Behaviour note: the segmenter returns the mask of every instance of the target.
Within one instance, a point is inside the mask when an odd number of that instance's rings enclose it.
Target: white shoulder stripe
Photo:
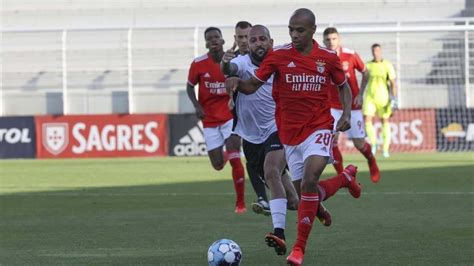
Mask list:
[[[321,46],[319,46],[319,49],[326,51],[333,54],[336,54],[336,51],[331,50]]]
[[[255,73],[252,73],[253,78],[254,77],[261,82],[265,83],[266,82],[257,77]]]
[[[203,54],[205,55],[202,55],[198,57],[195,58],[194,61],[196,63],[204,60],[208,58],[208,54]]]
[[[344,48],[343,46],[342,51],[344,53],[351,54],[355,54],[355,51],[351,49],[347,48]]]
[[[343,84],[347,82],[347,77],[342,83],[335,85],[338,87],[342,86]]]
[[[292,46],[291,43],[286,43],[288,44],[278,45],[273,48],[274,51],[279,50],[287,50],[291,49]]]

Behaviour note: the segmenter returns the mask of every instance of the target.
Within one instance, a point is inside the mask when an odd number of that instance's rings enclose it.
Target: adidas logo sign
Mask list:
[[[206,146],[202,128],[202,122],[199,122],[196,126],[190,129],[186,135],[179,139],[179,144],[173,147],[174,154],[177,156],[203,156],[207,155]]]
[[[287,65],[287,67],[292,68],[296,67],[295,63],[292,61]]]
[[[204,75],[205,78],[210,78],[211,77],[209,73],[207,71]]]
[[[300,223],[304,224],[311,225],[311,221],[309,217],[305,217],[301,219],[300,222]]]

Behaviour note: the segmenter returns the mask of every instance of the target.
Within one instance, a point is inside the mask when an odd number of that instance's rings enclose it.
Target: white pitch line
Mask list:
[[[121,193],[112,193],[90,192],[33,192],[24,192],[0,194],[0,196],[12,196],[35,197],[52,197],[56,196],[63,197],[95,196],[97,197],[106,196],[106,197],[131,196],[135,197],[144,196],[148,197],[151,196],[172,196],[170,197],[179,196],[235,196],[235,193],[231,192],[212,192],[208,193],[196,192],[187,193],[183,192],[170,192],[148,193],[129,193],[125,192]],[[461,192],[459,191],[448,191],[444,192],[428,191],[388,191],[386,192],[362,192],[362,196],[387,196],[410,195],[474,195],[474,192],[470,191]],[[348,192],[339,192],[335,195],[348,195]],[[250,193],[246,193],[246,195],[254,195]]]

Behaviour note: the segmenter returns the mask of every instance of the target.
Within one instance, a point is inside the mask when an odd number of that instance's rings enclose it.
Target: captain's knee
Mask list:
[[[312,178],[310,179],[304,179],[301,184],[301,190],[304,191],[310,191],[314,190],[317,186],[318,183],[316,179]]]
[[[362,151],[363,150],[365,145],[365,141],[353,141],[354,145],[356,148],[357,149],[360,151]]]
[[[281,178],[281,174],[276,168],[272,168],[270,169],[266,169],[265,174],[264,172],[265,178],[265,180],[269,182],[276,181],[277,181],[277,179]]]

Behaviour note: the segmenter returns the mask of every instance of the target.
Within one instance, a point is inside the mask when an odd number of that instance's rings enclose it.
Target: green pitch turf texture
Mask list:
[[[285,257],[276,255],[264,242],[264,236],[272,227],[270,217],[255,214],[250,210],[241,216],[233,213],[234,197],[229,165],[221,172],[213,171],[207,158],[163,158],[44,160],[10,160],[0,161],[1,192],[0,197],[0,265],[207,265],[207,248],[213,241],[226,237],[237,242],[243,250],[243,265],[285,265]],[[358,155],[346,156],[346,162],[356,163],[360,170],[358,177],[363,185],[363,196],[355,201],[344,189],[325,203],[333,214],[333,225],[327,229],[317,222],[312,229],[304,265],[474,265],[474,158],[473,153],[440,153],[435,154],[395,154],[389,159],[378,158],[382,174],[381,182],[373,185],[369,180],[366,162]],[[290,247],[295,240],[296,212],[289,211],[287,217],[287,240]],[[246,198],[248,205],[256,198],[247,179]],[[333,175],[334,170],[328,166],[323,178]]]

